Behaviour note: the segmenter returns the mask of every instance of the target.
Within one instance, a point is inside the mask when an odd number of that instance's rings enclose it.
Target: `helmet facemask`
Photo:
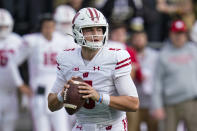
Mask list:
[[[108,33],[106,31],[106,27],[101,28],[103,29],[103,35],[88,35],[84,36],[83,34],[83,30],[82,29],[84,28],[79,29],[81,30],[76,33],[81,35],[74,40],[76,40],[76,44],[77,43],[81,46],[90,48],[91,49],[96,50],[103,47],[106,42],[107,37],[106,39]],[[102,37],[102,41],[95,41],[95,37]],[[87,37],[92,37],[90,38],[93,40],[89,41],[85,39]]]

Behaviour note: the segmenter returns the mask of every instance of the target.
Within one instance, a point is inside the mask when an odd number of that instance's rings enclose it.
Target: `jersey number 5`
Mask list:
[[[4,54],[0,52],[0,66],[6,66],[8,62],[8,57]]]
[[[95,106],[95,101],[90,98],[87,100],[86,101],[84,105],[85,108],[88,109],[93,109]],[[92,81],[88,80],[85,80],[86,83],[92,86]]]

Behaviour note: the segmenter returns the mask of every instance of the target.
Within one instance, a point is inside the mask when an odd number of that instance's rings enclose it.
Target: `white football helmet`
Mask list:
[[[8,34],[12,32],[13,28],[13,23],[14,23],[13,19],[11,15],[7,10],[0,8],[0,38],[5,38]]]
[[[73,19],[72,24],[73,22],[73,35],[76,43],[80,45],[81,46],[87,47],[93,49],[98,49],[102,47],[106,42],[108,38],[108,24],[106,20],[106,19],[102,13],[95,8],[90,8],[90,7],[88,8],[84,8],[79,11],[75,16]],[[85,40],[84,36],[83,35],[82,28],[91,27],[99,27],[103,27],[103,40],[100,42],[92,42]]]
[[[57,31],[59,31],[64,34],[72,34],[72,20],[76,13],[74,9],[72,7],[65,5],[61,5],[57,7],[54,14],[54,19],[56,22],[56,27]]]

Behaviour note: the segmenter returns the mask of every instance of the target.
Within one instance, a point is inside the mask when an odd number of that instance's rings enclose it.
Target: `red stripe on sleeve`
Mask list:
[[[94,18],[93,13],[89,7],[88,10],[91,16],[92,21],[94,21]]]
[[[126,61],[131,60],[131,57],[130,57],[128,58],[127,58],[117,63],[116,65],[118,65],[125,62]]]
[[[115,68],[115,70],[116,70],[129,65],[132,63],[130,62],[125,64],[124,64]]]

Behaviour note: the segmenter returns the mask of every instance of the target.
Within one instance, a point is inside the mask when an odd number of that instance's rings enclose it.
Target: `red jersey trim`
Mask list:
[[[109,50],[116,51],[122,50],[118,48],[109,48]]]
[[[72,48],[68,49],[63,50],[65,51],[74,51],[75,49],[76,48]]]
[[[121,61],[116,64],[117,65],[121,64],[129,60],[131,60],[131,57],[130,57],[128,58],[127,58]]]
[[[115,70],[116,70],[129,65],[132,63],[130,62],[125,64],[124,64],[115,68]]]

